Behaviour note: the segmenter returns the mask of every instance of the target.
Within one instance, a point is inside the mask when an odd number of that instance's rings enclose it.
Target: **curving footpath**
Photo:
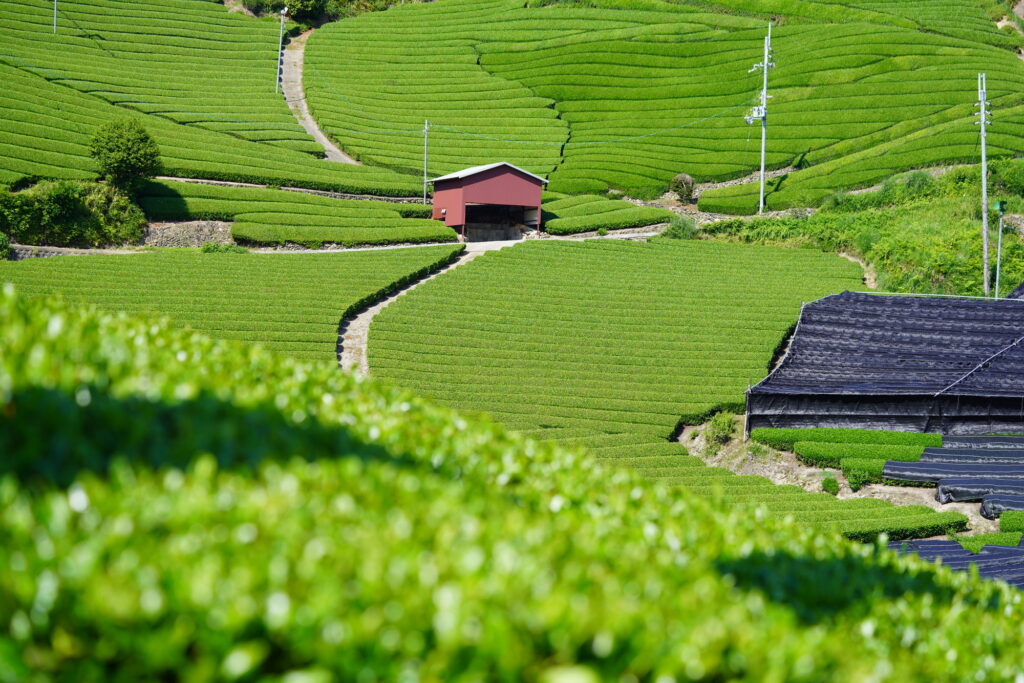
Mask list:
[[[445,272],[469,262],[488,249],[467,249],[457,260],[450,265],[420,280],[361,312],[354,317],[342,323],[339,330],[338,351],[338,362],[342,368],[363,376],[368,374],[368,356],[367,352],[368,336],[371,322],[378,313],[397,299],[413,289]]]
[[[291,110],[300,124],[314,140],[324,148],[327,160],[340,163],[355,164],[360,163],[344,152],[331,141],[317,125],[309,110],[302,82],[303,77],[304,51],[311,29],[290,40],[285,49],[282,68],[282,81],[284,96]]]

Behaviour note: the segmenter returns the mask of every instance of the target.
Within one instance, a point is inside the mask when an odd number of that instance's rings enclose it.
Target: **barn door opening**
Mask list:
[[[466,241],[487,241],[519,239],[528,228],[526,212],[526,207],[489,204],[472,204],[466,206],[466,220],[465,231]]]

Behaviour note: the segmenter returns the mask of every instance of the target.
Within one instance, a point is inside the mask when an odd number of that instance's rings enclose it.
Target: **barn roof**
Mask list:
[[[490,164],[471,167],[452,173],[432,179],[428,182],[434,182],[464,178],[503,166],[510,168],[538,180],[543,183],[548,183],[548,180],[524,170],[508,162],[498,162]]]
[[[752,389],[751,394],[1014,396],[1024,397],[1024,301],[890,296],[846,292],[804,305],[791,345],[781,364],[767,378]]]

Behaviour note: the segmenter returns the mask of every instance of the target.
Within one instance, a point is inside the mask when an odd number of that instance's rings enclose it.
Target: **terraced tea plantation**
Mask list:
[[[861,284],[859,267],[821,252],[683,241],[663,240],[647,244],[596,241],[529,243],[485,255],[422,286],[385,308],[370,326],[369,359],[372,372],[464,411],[481,411],[530,436],[585,447],[600,460],[633,468],[651,477],[715,498],[723,507],[765,504],[770,510],[865,538],[884,530],[896,536],[929,535],[965,525],[963,516],[914,506],[898,508],[881,501],[844,502],[706,465],[670,439],[681,423],[698,424],[715,409],[742,409],[744,389],[764,376],[773,353],[799,312],[800,302]]]
[[[134,111],[159,144],[167,175],[262,182],[385,195],[417,195],[421,186],[413,179],[384,169],[328,163],[312,156],[321,149],[299,126],[281,95],[274,93],[278,38],[277,23],[227,13],[222,5],[192,0],[121,2],[114,0],[60,0],[57,35],[52,34],[53,3],[47,0],[5,1],[0,1],[0,30],[6,38],[0,56],[0,105],[5,113],[0,149],[0,182],[13,183],[24,177],[92,178],[96,166],[88,154],[88,142],[97,128],[105,122]]]
[[[837,188],[866,186],[900,170],[977,159],[977,128],[971,123],[978,71],[987,72],[994,119],[989,138],[990,155],[1012,155],[1024,150],[1024,69],[1013,51],[1022,38],[996,28],[986,6],[972,0],[943,0],[925,5],[886,1],[774,3],[728,2],[716,6],[653,0],[601,0],[589,3],[507,0],[448,0],[404,6],[323,27],[309,41],[307,87],[314,114],[331,135],[366,161],[414,172],[422,165],[423,120],[431,120],[431,174],[505,158],[535,173],[551,174],[551,190],[578,193],[617,188],[639,197],[660,195],[674,174],[685,171],[701,182],[741,177],[755,170],[759,159],[758,132],[742,120],[760,86],[760,75],[747,70],[759,61],[768,17],[783,18],[772,34],[776,66],[771,72],[769,166],[802,168],[773,183],[769,208],[815,203]],[[756,208],[756,186],[748,184],[704,193],[701,204],[709,210],[744,213]]]
[[[456,241],[456,233],[441,222],[430,219],[431,207],[421,204],[341,199],[293,191],[167,181],[149,183],[144,189],[140,203],[147,216],[154,220],[234,220],[231,232],[236,241],[259,245],[298,244],[314,247],[330,244],[345,246]]]
[[[25,295],[58,295],[75,304],[91,304],[105,310],[170,317],[174,322],[221,338],[256,343],[297,358],[330,362],[335,361],[340,319],[362,306],[444,264],[461,251],[461,247],[430,247],[389,252],[361,252],[342,254],[230,254],[171,251],[137,255],[117,255],[37,259],[20,262],[0,262],[0,282],[11,282]]]
[[[864,679],[883,669],[899,680],[1010,680],[1019,670],[1020,596],[1010,589],[792,523],[716,508],[627,472],[600,467],[576,451],[525,441],[485,421],[464,417],[387,384],[195,333],[0,291],[0,568],[3,674],[9,680],[33,680],[44,660],[46,677],[59,680],[207,680],[232,677],[313,680],[401,679],[412,666],[423,680],[564,678],[565,671],[594,680],[677,678],[742,679]]]

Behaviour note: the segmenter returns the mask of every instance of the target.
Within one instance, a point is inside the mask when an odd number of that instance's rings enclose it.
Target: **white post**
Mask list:
[[[986,127],[988,123],[986,74],[981,72],[978,76],[979,118],[980,131],[982,192],[982,232],[983,254],[983,289],[986,296],[990,293],[989,248],[988,206],[987,195],[987,161],[986,138]]]
[[[425,120],[423,132],[424,140],[423,174],[423,204],[427,204],[428,169],[429,132],[429,120]]]
[[[1001,262],[1001,253],[1003,234],[1003,211],[1000,209],[999,218],[999,228],[997,252],[997,263],[995,289],[995,298],[999,300],[1000,288]]]
[[[53,7],[53,33],[56,34],[57,32],[57,20],[58,4],[58,0],[54,0]]]
[[[761,95],[762,116],[761,117],[761,142],[760,175],[759,204],[758,215],[763,214],[764,210],[765,183],[766,142],[767,120],[767,102],[768,80],[768,70],[771,34],[771,22],[768,23],[768,34],[765,39],[764,46],[763,67],[763,87]]]
[[[771,59],[771,22],[769,22],[767,35],[764,41],[763,61],[750,69],[747,73],[762,69],[763,73],[763,85],[760,95],[760,101],[745,118],[747,123],[751,124],[756,120],[760,120],[761,124],[760,188],[759,193],[759,204],[758,213],[763,214],[765,203],[765,177],[766,155],[767,119],[768,79],[768,69],[775,66]]]
[[[287,11],[287,7],[284,7],[280,13],[279,46],[278,58],[275,82],[275,94],[280,91],[283,66],[283,33],[285,18]]]

